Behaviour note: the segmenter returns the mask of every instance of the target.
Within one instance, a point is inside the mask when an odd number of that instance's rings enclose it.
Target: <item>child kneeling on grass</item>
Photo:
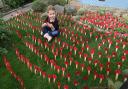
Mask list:
[[[42,28],[41,35],[43,35],[43,37],[47,39],[49,43],[52,39],[52,38],[59,35],[59,30],[58,32],[59,28],[58,21],[56,16],[56,12],[54,6],[50,5],[50,7],[49,5],[47,11],[48,15],[46,19],[42,25]]]

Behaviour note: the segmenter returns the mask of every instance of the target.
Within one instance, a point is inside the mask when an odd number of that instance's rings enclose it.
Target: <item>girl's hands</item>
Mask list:
[[[47,26],[51,28],[52,29],[54,29],[54,26],[52,24],[48,23],[44,23],[43,22],[42,27]]]
[[[47,26],[47,23],[43,23],[42,26],[42,27]]]
[[[51,28],[52,29],[54,29],[54,26],[52,24],[48,23],[47,22],[47,26]]]

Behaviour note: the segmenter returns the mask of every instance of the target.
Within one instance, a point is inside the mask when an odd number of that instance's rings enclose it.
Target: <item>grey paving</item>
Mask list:
[[[29,3],[29,4],[22,6],[24,7],[20,7],[17,9],[15,9],[6,13],[8,14],[2,17],[4,20],[9,20],[9,19],[14,17],[18,14],[26,12],[30,10],[31,10],[32,3]]]

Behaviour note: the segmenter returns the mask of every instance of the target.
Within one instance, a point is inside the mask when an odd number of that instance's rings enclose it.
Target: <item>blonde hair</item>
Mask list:
[[[55,6],[49,5],[47,9],[47,13],[48,12],[51,10],[55,11],[57,10],[53,7]]]

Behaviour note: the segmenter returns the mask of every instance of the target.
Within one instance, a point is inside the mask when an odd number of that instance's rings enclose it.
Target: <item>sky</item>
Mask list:
[[[80,0],[81,3],[93,5],[102,6],[107,6],[112,7],[121,8],[128,9],[128,0],[107,0],[103,1],[93,0]]]

